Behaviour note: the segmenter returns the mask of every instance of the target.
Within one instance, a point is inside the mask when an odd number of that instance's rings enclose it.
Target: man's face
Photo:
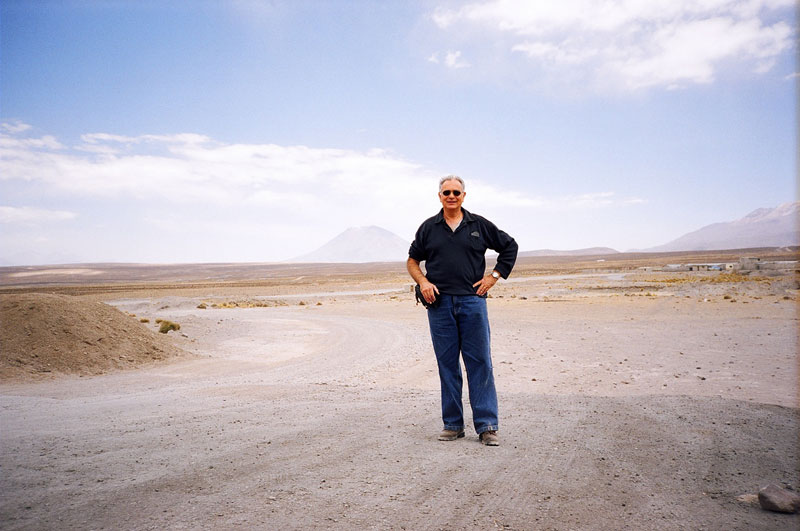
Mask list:
[[[444,210],[456,212],[461,206],[465,197],[465,193],[461,184],[458,180],[452,179],[444,182],[439,193],[439,198]]]

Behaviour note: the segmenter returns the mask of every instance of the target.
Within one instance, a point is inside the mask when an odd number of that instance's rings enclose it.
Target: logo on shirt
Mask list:
[[[473,231],[471,234],[471,236],[476,237],[480,237],[480,233],[477,231]]]

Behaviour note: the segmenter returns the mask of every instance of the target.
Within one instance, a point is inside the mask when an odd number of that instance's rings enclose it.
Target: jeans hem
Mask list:
[[[499,427],[496,425],[491,425],[478,429],[480,430],[476,430],[477,434],[479,435],[484,432],[489,431],[498,431]]]
[[[464,426],[448,425],[445,424],[444,427],[445,430],[456,431],[460,431],[464,430]]]

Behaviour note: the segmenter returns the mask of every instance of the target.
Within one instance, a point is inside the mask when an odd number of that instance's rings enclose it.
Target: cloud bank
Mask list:
[[[76,218],[77,214],[73,212],[29,207],[18,207],[0,206],[0,223],[8,224],[35,225],[45,223],[65,221],[71,220]]]
[[[792,19],[793,0],[566,0],[558,2],[531,2],[527,0],[493,0],[471,3],[457,8],[439,7],[430,16],[437,27],[456,41],[467,35],[475,50],[498,50],[508,55],[519,54],[527,59],[527,66],[542,76],[568,81],[582,81],[596,88],[631,91],[653,88],[672,89],[713,82],[726,68],[758,74],[770,71],[781,55],[792,49],[795,35]]]
[[[71,147],[49,135],[29,136],[32,128],[16,124],[0,132],[0,185],[5,204],[0,206],[4,263],[39,263],[56,261],[270,261],[287,259],[311,251],[350,226],[378,225],[410,240],[419,223],[440,208],[435,193],[439,176],[446,173],[411,162],[382,149],[362,151],[267,144],[229,144],[196,134],[122,136],[108,133],[85,134]],[[631,205],[643,200],[604,192],[565,197],[538,197],[521,190],[508,191],[466,175],[471,208],[488,215],[522,216],[537,212],[572,211]]]

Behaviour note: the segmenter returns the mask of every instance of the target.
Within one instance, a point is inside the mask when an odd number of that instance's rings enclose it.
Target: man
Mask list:
[[[460,177],[450,175],[441,179],[439,187],[440,212],[421,224],[410,247],[407,269],[419,286],[426,302],[436,303],[427,310],[431,336],[439,370],[444,428],[438,440],[449,441],[464,437],[462,394],[462,375],[459,357],[463,357],[468,379],[468,387],[474,427],[482,444],[498,447],[498,406],[490,350],[490,332],[486,302],[487,293],[501,277],[507,278],[515,263],[518,247],[514,239],[483,217],[471,213],[461,207],[466,196],[464,182]],[[488,247],[499,253],[495,267],[490,274],[485,275],[485,253]],[[426,273],[422,272],[419,264],[425,261]]]

